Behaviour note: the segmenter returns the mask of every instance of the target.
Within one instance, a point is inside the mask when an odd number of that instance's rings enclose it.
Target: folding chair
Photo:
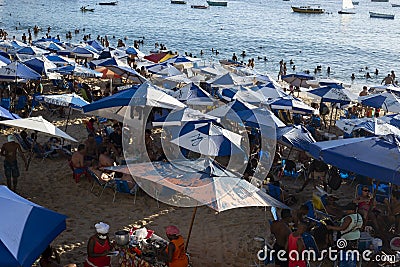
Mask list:
[[[115,179],[113,180],[114,186],[114,190],[113,203],[115,202],[116,194],[119,193],[123,193],[131,195],[134,195],[136,200],[136,195],[137,189],[135,184],[135,186],[132,190],[129,188],[128,181],[119,179]]]
[[[114,188],[114,186],[113,182],[115,173],[113,172],[109,174],[103,173],[102,174],[102,175],[105,174],[109,180],[109,181],[104,180],[97,176],[94,172],[89,169],[88,168],[88,173],[92,179],[92,185],[90,191],[91,192],[93,193],[94,189],[96,186],[97,185],[99,186],[101,190],[98,196],[100,199],[103,193],[106,188]]]

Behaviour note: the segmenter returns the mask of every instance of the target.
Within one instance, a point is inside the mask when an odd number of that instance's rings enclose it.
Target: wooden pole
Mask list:
[[[193,212],[190,225],[189,231],[186,243],[185,250],[186,252],[187,250],[191,234],[192,229],[194,222],[197,210],[198,207],[196,206],[193,211]]]

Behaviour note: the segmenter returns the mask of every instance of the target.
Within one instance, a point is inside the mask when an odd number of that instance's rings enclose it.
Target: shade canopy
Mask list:
[[[375,94],[359,97],[359,102],[364,105],[377,108],[382,108],[386,111],[399,113],[400,111],[400,99],[394,94],[390,92],[386,92],[379,94]]]
[[[374,135],[381,135],[394,134],[400,136],[400,129],[390,124],[379,118],[361,118],[359,119],[344,119],[336,121],[336,126],[340,129],[349,134],[354,131],[361,129]]]
[[[211,106],[217,101],[210,94],[203,89],[201,88],[197,85],[191,82],[178,90],[173,94],[174,97],[188,105],[202,105]]]
[[[0,68],[0,80],[14,81],[18,79],[33,80],[39,80],[41,79],[41,75],[21,62],[15,61],[8,65]]]
[[[133,81],[137,83],[143,83],[147,81],[147,79],[139,74],[137,71],[129,67],[124,66],[120,66],[108,65],[106,66],[104,66],[116,74],[122,77]]]
[[[205,114],[197,110],[196,110],[189,108],[185,108],[173,112],[156,120],[152,123],[154,127],[155,126],[180,126],[188,122],[202,122],[211,121],[220,122],[220,118]]]
[[[314,114],[319,112],[316,110],[304,103],[300,100],[291,96],[285,96],[287,97],[282,97],[268,101],[265,102],[265,104],[269,105],[271,109],[282,110],[289,110],[295,113],[306,114]]]
[[[348,90],[344,88],[341,88],[337,86],[326,86],[308,91],[307,92],[307,93],[315,95],[321,98],[322,102],[338,103],[342,105],[344,105],[348,104],[352,101],[356,100],[357,96]]]
[[[25,199],[11,191],[5,186],[0,186],[0,266],[15,266],[30,267],[51,242],[63,231],[66,229],[66,216],[47,209]]]
[[[8,125],[8,126],[21,128],[26,129],[28,129],[41,132],[51,135],[60,137],[74,142],[78,142],[78,141],[69,135],[58,128],[48,121],[43,118],[42,116],[37,116],[39,117],[33,117],[21,119],[10,120],[0,121],[0,124]]]
[[[313,80],[314,78],[313,76],[305,73],[297,73],[293,74],[283,75],[281,77],[282,80],[287,82],[292,85],[298,87],[303,87],[308,88],[309,86],[307,83],[308,80]]]
[[[336,167],[385,182],[388,182],[400,185],[400,154],[399,137],[392,135],[386,135],[388,136],[374,137],[352,138],[328,141],[311,144],[309,152],[312,156]]]
[[[308,151],[309,149],[310,144],[315,143],[316,141],[313,137],[311,133],[303,126],[299,125],[294,125],[296,126],[287,126],[282,128],[278,128],[277,131],[277,140],[287,145],[304,151]]]

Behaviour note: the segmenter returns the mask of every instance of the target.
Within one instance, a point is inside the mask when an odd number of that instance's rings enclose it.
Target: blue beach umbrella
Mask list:
[[[400,99],[394,94],[390,92],[386,92],[379,94],[375,94],[359,97],[359,102],[364,105],[376,108],[383,108],[385,111],[390,112],[394,112],[399,113],[400,111]]]
[[[18,119],[22,118],[19,115],[12,113],[8,110],[7,109],[0,106],[0,117],[4,119],[11,120]]]
[[[253,91],[261,93],[265,98],[269,99],[273,99],[286,96],[289,95],[280,88],[273,83],[271,81],[270,83],[258,85],[251,88]]]
[[[173,94],[174,97],[179,100],[188,105],[199,105],[212,106],[217,100],[213,98],[210,94],[203,89],[197,85],[193,83],[189,83],[178,90]]]
[[[286,125],[277,117],[270,111],[264,108],[256,108],[256,109],[240,111],[235,114],[245,123],[245,125],[252,127],[259,128],[260,128],[260,124],[261,125],[272,127],[285,127]]]
[[[24,64],[34,70],[40,74],[46,74],[48,70],[53,69],[58,67],[53,63],[44,57],[40,57],[42,58],[34,58],[27,60],[23,61]]]
[[[16,51],[16,54],[35,55],[40,55],[49,54],[50,52],[46,50],[33,46],[26,46],[28,47],[24,47]]]
[[[41,95],[35,96],[36,100],[39,101],[48,103],[59,106],[70,107],[74,109],[81,110],[82,110],[83,106],[84,106],[90,103],[88,102],[78,95],[74,93],[70,94],[50,95]]]
[[[98,51],[102,51],[104,48],[100,43],[95,40],[89,40],[91,41],[87,41],[86,43],[91,46]]]
[[[75,47],[71,52],[72,54],[79,57],[92,58],[94,57],[95,52],[92,51],[84,47]]]
[[[85,67],[80,65],[67,65],[67,66],[56,68],[51,70],[51,71],[56,72],[63,75],[72,75],[74,76],[87,78],[88,77],[94,77],[98,78],[102,77],[102,73],[96,71]]]
[[[400,153],[399,138],[391,134],[386,136],[342,139],[315,143],[310,145],[309,153],[314,157],[339,168],[382,181],[400,185]]]
[[[390,114],[392,115],[388,115],[380,117],[379,119],[385,122],[398,128],[400,128],[400,114]]]
[[[8,58],[1,55],[0,56],[0,67],[5,66],[11,63],[11,60]]]
[[[203,122],[214,121],[218,123],[220,122],[220,118],[205,114],[197,110],[194,110],[189,108],[185,108],[173,112],[167,115],[155,120],[152,124],[154,125],[152,126],[179,126],[184,124],[188,122]]]
[[[45,249],[60,233],[66,229],[66,216],[47,209],[25,199],[11,191],[5,186],[0,186],[0,253],[0,266],[15,266],[30,267]]]
[[[39,80],[41,79],[41,75],[21,62],[15,61],[8,65],[0,68],[0,80],[10,81],[14,81],[18,79],[33,80]]]
[[[319,96],[322,100],[322,102],[338,103],[342,105],[344,105],[348,104],[352,101],[358,99],[356,98],[358,97],[348,90],[343,88],[344,87],[337,86],[339,87],[328,85],[330,86],[325,86],[315,89],[306,92],[317,96]]]
[[[308,151],[309,149],[310,144],[315,143],[316,141],[313,137],[311,133],[303,126],[299,125],[294,125],[296,126],[287,126],[282,128],[278,128],[277,131],[277,140],[287,145],[304,151]]]
[[[118,64],[115,58],[111,57],[113,58],[107,58],[95,60],[93,60],[90,62],[89,63],[90,67],[96,68],[101,66],[114,65],[118,65]]]
[[[250,104],[237,99],[227,104],[217,108],[207,113],[207,114],[218,117],[222,118],[223,117],[227,117],[232,115],[230,114],[235,114],[241,111],[250,110],[257,108],[256,106]]]
[[[171,142],[189,150],[208,156],[225,156],[241,152],[243,152],[241,148],[241,142],[242,136],[218,126],[211,122],[206,123],[200,123],[186,124],[184,128],[184,133],[181,132],[178,137],[173,138]]]
[[[137,71],[129,67],[124,66],[120,66],[108,65],[109,66],[105,66],[105,67],[113,72],[118,75],[122,77],[133,81],[137,83],[143,83],[147,81],[147,79],[139,74]]]
[[[318,112],[318,111],[307,105],[300,100],[291,96],[284,96],[286,97],[282,97],[265,102],[265,104],[269,105],[271,109],[282,110],[289,110],[295,113],[308,114],[313,114]]]

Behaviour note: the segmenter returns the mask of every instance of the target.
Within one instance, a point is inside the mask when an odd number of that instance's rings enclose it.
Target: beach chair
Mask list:
[[[42,94],[39,93],[41,92],[36,92],[38,93],[34,93],[32,97],[31,106],[29,114],[28,118],[29,117],[30,117],[33,111],[40,103],[40,102],[36,100],[36,97]]]
[[[11,99],[9,98],[2,98],[1,101],[0,106],[8,110],[10,110],[11,104]]]
[[[96,195],[94,192],[96,185],[99,186],[100,190],[98,196],[100,199],[103,193],[106,188],[112,188],[113,190],[113,181],[115,173],[114,172],[107,174],[109,173],[102,173],[102,175],[105,175],[109,180],[107,181],[97,176],[94,172],[89,169],[87,171],[90,176],[92,180],[92,185],[90,189],[90,192],[94,193]]]
[[[296,168],[296,164],[294,161],[286,159],[282,159],[281,163],[282,165],[283,172],[283,176],[290,177],[296,178],[295,179],[295,183],[297,180],[297,179],[300,175],[300,171],[297,171]]]
[[[390,203],[391,195],[391,189],[392,189],[390,184],[380,184],[378,185],[374,184],[373,187],[374,189],[374,193],[376,190],[375,197],[376,201],[380,203],[384,203],[385,198],[389,200]]]
[[[17,111],[21,111],[25,109],[27,105],[27,96],[23,95],[20,95],[18,98],[17,104],[15,106],[15,110]]]
[[[284,202],[283,192],[282,188],[271,183],[270,182],[267,186],[267,191],[269,195],[279,201]]]
[[[133,195],[135,196],[135,200],[134,203],[136,200],[136,196],[137,188],[136,184],[135,186],[132,190],[130,189],[127,181],[125,180],[118,179],[114,179],[113,181],[114,185],[114,189],[113,202],[114,204],[117,193],[122,193],[126,194]]]

